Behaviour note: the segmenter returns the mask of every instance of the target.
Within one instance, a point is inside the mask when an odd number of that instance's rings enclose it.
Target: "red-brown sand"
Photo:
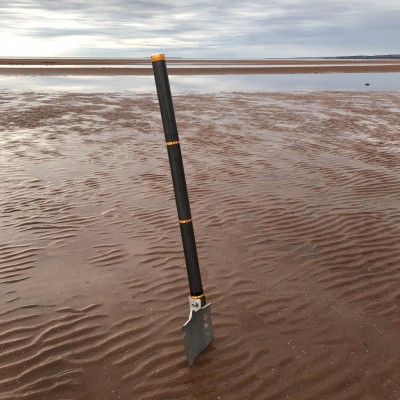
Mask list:
[[[208,60],[204,59],[194,60],[186,60],[167,59],[169,75],[200,75],[255,74],[331,73],[347,73],[400,72],[400,60],[396,59],[354,60],[270,60]],[[150,60],[140,59],[88,59],[76,58],[24,59],[0,58],[0,75],[126,75],[153,75]]]
[[[1,400],[210,399],[398,399],[400,395],[400,246],[400,93],[329,93],[189,95],[176,96],[175,103],[205,289],[212,306],[216,340],[191,369],[186,367],[181,328],[188,315],[188,289],[169,169],[157,100],[154,95],[84,94],[45,94],[1,92],[0,111],[0,291],[0,396]]]

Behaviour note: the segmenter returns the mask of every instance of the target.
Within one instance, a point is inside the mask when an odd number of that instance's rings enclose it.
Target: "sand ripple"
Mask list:
[[[3,296],[0,312],[0,398],[5,400],[62,399],[331,399],[398,399],[400,388],[398,331],[400,327],[400,230],[399,95],[387,93],[332,93],[184,95],[175,100],[205,288],[212,305],[216,339],[191,370],[186,367],[180,328],[186,319],[188,290],[162,129],[155,96],[104,94],[65,94],[11,93],[1,92],[0,181],[0,288]]]

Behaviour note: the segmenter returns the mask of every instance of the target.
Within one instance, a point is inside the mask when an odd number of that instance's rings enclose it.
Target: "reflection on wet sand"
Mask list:
[[[400,73],[365,73],[341,74],[333,73],[329,74],[278,74],[272,75],[268,74],[228,75],[197,75],[188,76],[174,75],[170,77],[173,94],[180,94],[189,92],[208,93],[214,93],[238,91],[255,92],[308,91],[322,91],[326,90],[341,91],[400,91]],[[68,76],[4,76],[0,76],[0,90],[46,92],[95,93],[114,92],[155,93],[154,80],[152,76]]]

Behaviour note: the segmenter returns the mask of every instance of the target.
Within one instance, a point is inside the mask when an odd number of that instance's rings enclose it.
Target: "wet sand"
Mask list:
[[[397,399],[400,395],[399,359],[400,300],[400,226],[399,93],[356,93],[344,92],[194,95],[176,96],[175,103],[205,289],[212,306],[216,340],[191,369],[186,366],[180,328],[188,316],[187,285],[169,169],[156,96],[152,95],[2,93],[0,106],[0,250],[0,396],[1,400],[174,399]]]
[[[254,74],[281,74],[330,73],[351,73],[400,72],[400,60],[393,59],[379,60],[285,60],[185,60],[167,59],[169,75],[201,75]],[[150,60],[140,59],[30,59],[18,59],[0,58],[0,75],[71,75],[75,76],[96,75],[129,75],[148,76],[153,74]]]

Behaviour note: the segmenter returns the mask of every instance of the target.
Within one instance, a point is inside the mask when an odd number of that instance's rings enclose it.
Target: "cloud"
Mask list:
[[[248,1],[230,0],[199,1],[193,0],[114,0],[58,0],[22,0],[12,3],[0,0],[0,11],[2,18],[0,29],[0,38],[8,43],[1,51],[2,56],[13,55],[73,55],[147,56],[155,51],[164,51],[177,56],[196,57],[275,57],[340,55],[365,53],[370,54],[393,52],[399,53],[397,39],[400,35],[400,2],[396,0],[382,0],[378,2],[370,0],[305,1],[293,0]]]

